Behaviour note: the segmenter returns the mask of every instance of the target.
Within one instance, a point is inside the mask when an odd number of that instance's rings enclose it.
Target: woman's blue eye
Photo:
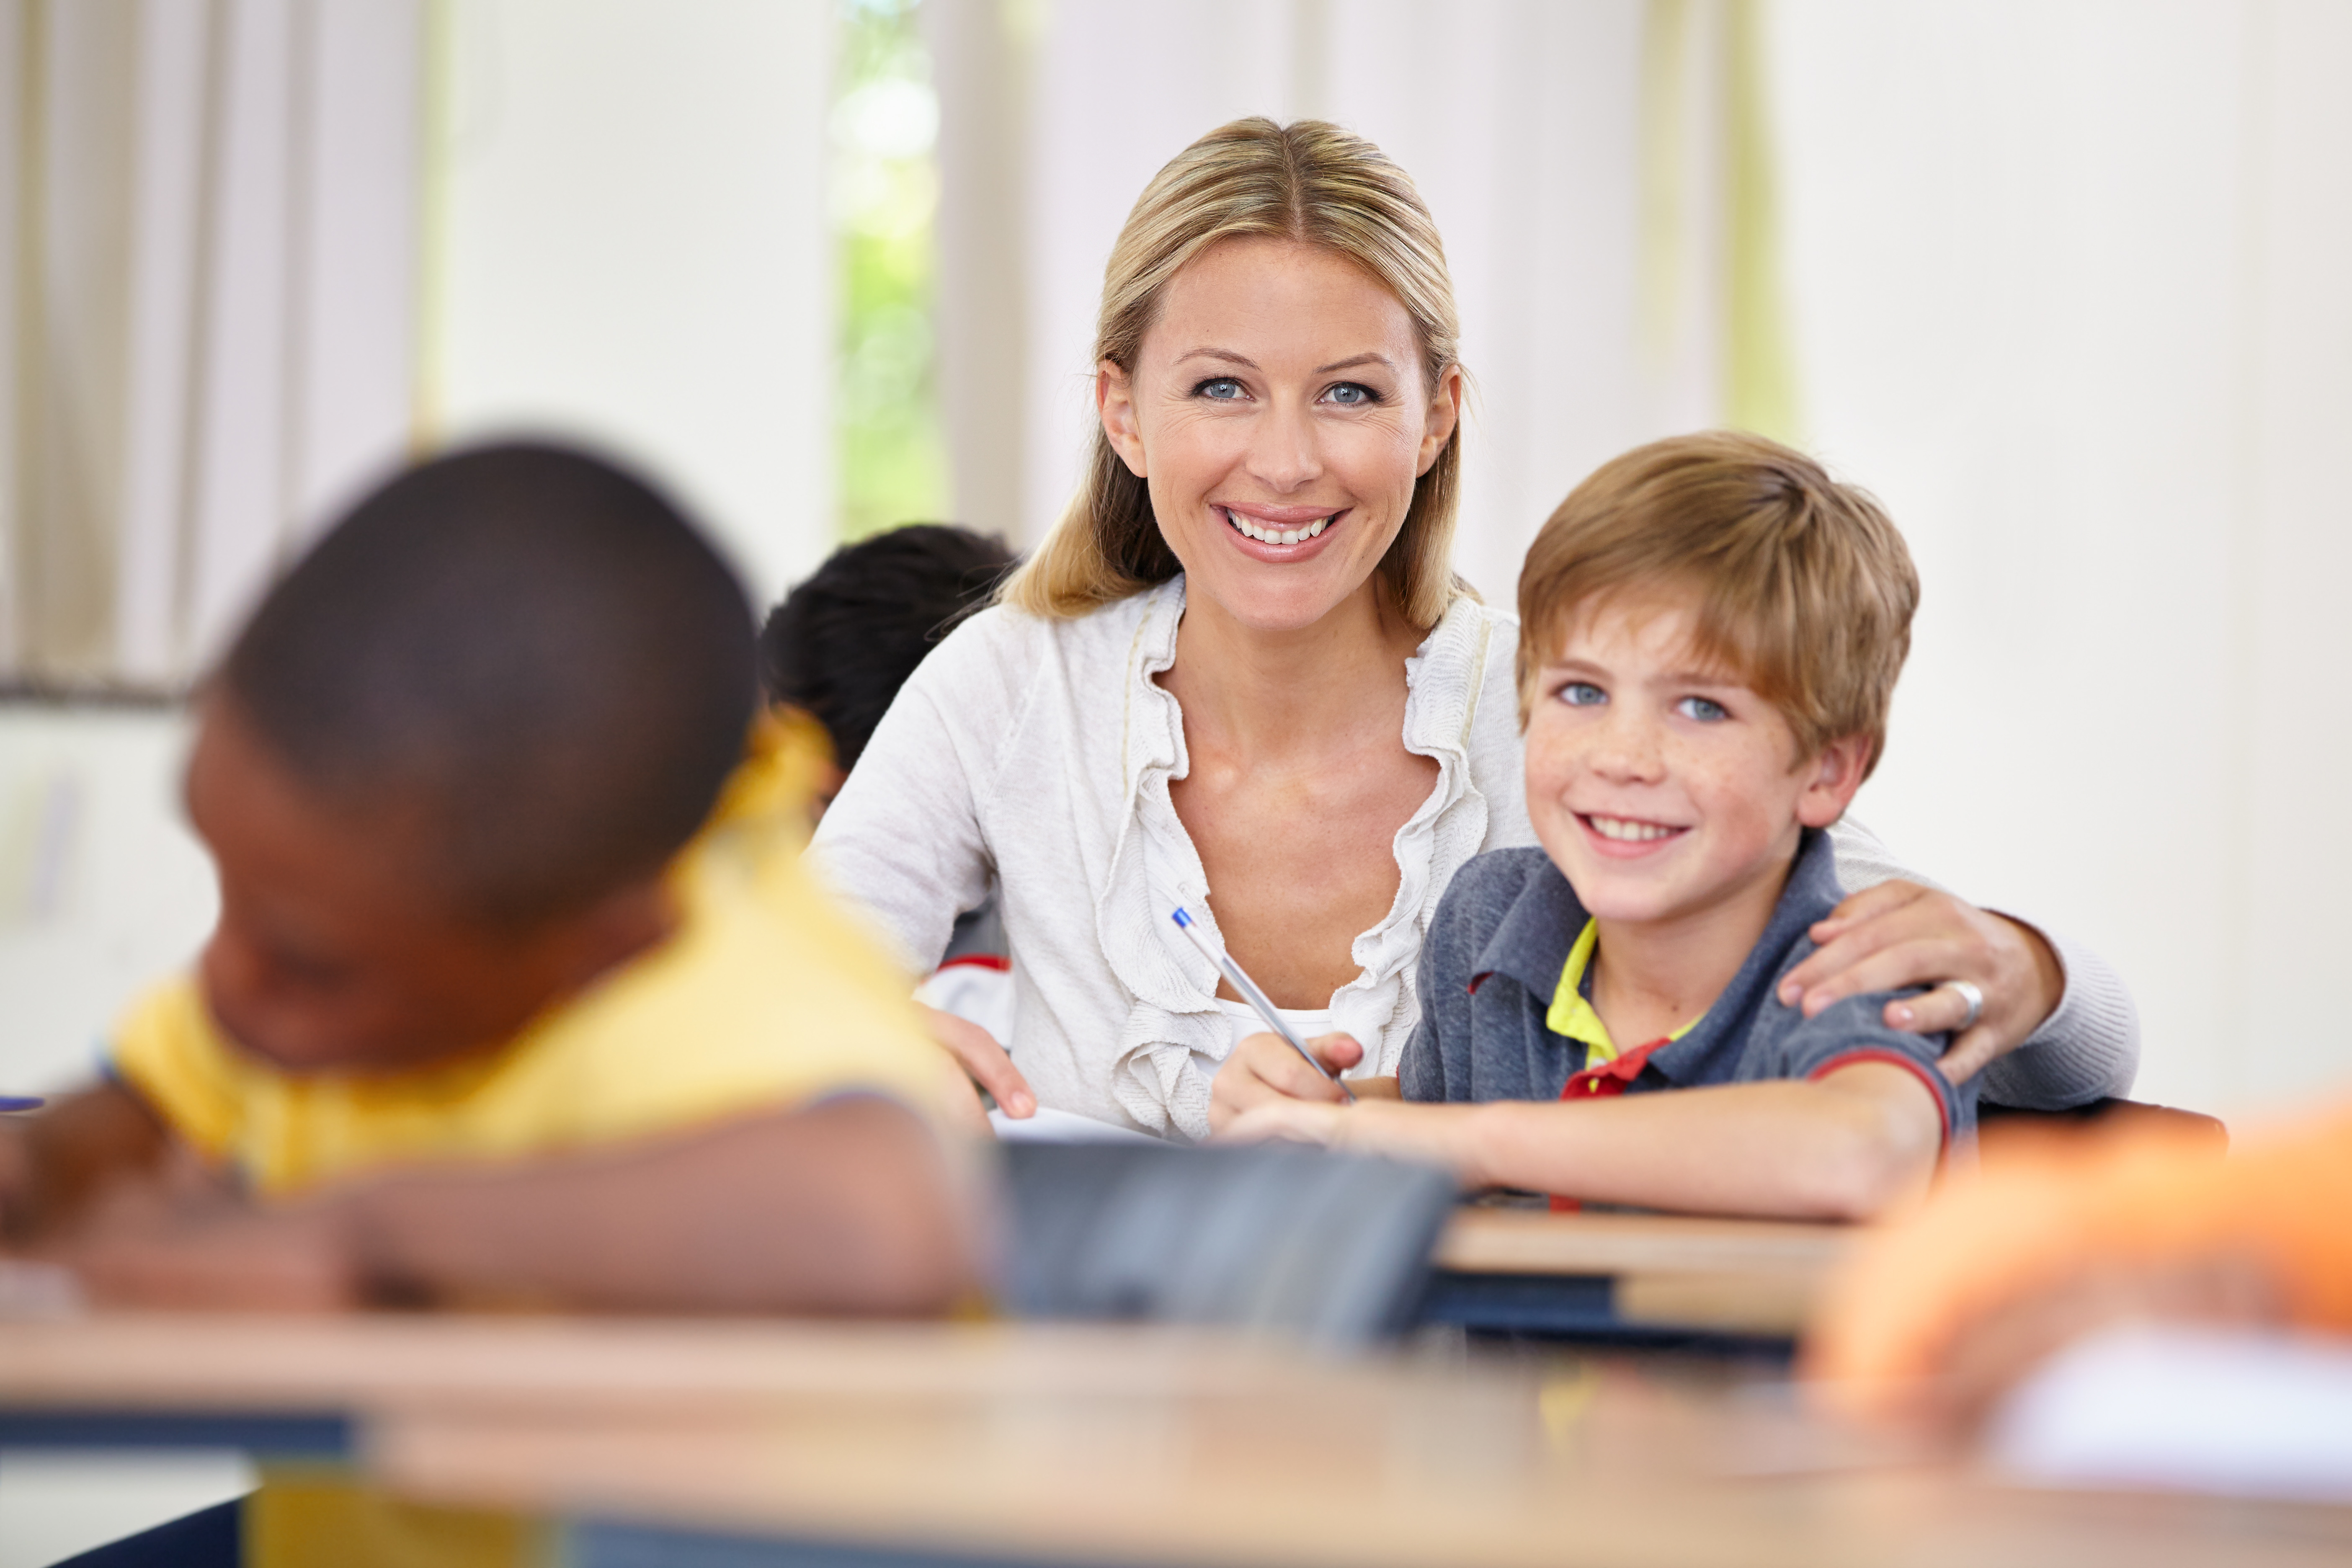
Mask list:
[[[1374,404],[1380,401],[1379,395],[1372,389],[1361,384],[1341,383],[1330,387],[1324,395],[1328,401],[1342,405],[1358,406]]]
[[[1705,722],[1715,722],[1728,719],[1730,715],[1727,710],[1720,704],[1704,697],[1687,696],[1675,703],[1675,710],[1687,718]]]
[[[1204,381],[1194,387],[1194,395],[1214,400],[1226,401],[1239,400],[1246,392],[1235,378],[1219,377]]]
[[[1607,702],[1606,693],[1592,684],[1572,680],[1562,687],[1559,694],[1562,701],[1572,706],[1584,706],[1598,705]]]

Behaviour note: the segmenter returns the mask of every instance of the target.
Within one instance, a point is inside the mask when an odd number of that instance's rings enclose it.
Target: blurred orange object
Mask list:
[[[2352,1103],[2316,1119],[2279,1126],[2218,1158],[2210,1130],[2149,1124],[2073,1134],[2039,1130],[1988,1135],[1981,1170],[1953,1180],[1918,1213],[1872,1239],[1832,1281],[1806,1346],[1805,1369],[1831,1407],[1869,1419],[1900,1415],[1965,1358],[1971,1338],[2044,1300],[2135,1278],[2157,1282],[2197,1268],[2249,1265],[2264,1279],[2279,1315],[2294,1326],[2352,1333]]]

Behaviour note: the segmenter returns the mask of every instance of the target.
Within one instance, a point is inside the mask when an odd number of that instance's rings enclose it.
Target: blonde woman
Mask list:
[[[1265,1094],[1336,1094],[1254,1018],[1169,919],[1186,907],[1311,1038],[1370,1090],[1389,1082],[1419,1010],[1412,976],[1428,920],[1453,873],[1481,849],[1533,842],[1523,799],[1509,616],[1479,602],[1451,573],[1464,385],[1452,289],[1435,227],[1407,175],[1370,143],[1328,124],[1251,119],[1219,127],[1166,165],[1137,202],[1108,266],[1096,347],[1097,432],[1081,495],[995,605],[947,637],[904,688],[824,820],[812,853],[843,893],[874,914],[912,970],[930,967],[958,915],[997,889],[1015,978],[1014,1039],[1002,1043],[940,1015],[940,1039],[1013,1116],[1042,1105],[1155,1135],[1192,1140]],[[1997,1056],[1992,1097],[2012,1103],[2065,1104],[2127,1087],[2137,1050],[2129,999],[2097,960],[1898,876],[1868,834],[1842,826],[1836,849],[1849,899],[1801,981],[1809,1008],[1855,992],[1945,982],[1889,1022],[1927,1031],[1969,1027],[1947,1065],[1969,1071]]]

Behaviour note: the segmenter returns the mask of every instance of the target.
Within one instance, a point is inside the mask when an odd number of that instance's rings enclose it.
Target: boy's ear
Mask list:
[[[1800,823],[1808,827],[1828,827],[1843,816],[1864,778],[1874,747],[1868,737],[1854,735],[1831,741],[1817,756],[1802,765],[1810,775],[1796,809]]]
[[[1148,479],[1146,458],[1133,404],[1131,381],[1126,372],[1108,359],[1098,362],[1095,392],[1098,416],[1108,441],[1136,477]]]

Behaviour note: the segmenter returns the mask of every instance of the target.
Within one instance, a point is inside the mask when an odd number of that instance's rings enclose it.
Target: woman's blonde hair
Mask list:
[[[1160,169],[1133,207],[1107,266],[1095,354],[1131,374],[1171,279],[1207,247],[1235,237],[1276,237],[1332,252],[1362,266],[1397,298],[1413,321],[1429,392],[1457,362],[1458,325],[1452,287],[1436,226],[1408,175],[1370,142],[1324,121],[1300,121],[1285,127],[1256,116],[1230,122],[1205,135]],[[1043,617],[1072,617],[1175,576],[1181,567],[1158,531],[1146,480],[1131,473],[1097,425],[1082,489],[1051,534],[1004,587],[1003,601]],[[1378,567],[1402,614],[1417,627],[1433,626],[1462,586],[1451,573],[1450,554],[1459,489],[1461,440],[1458,426],[1415,490],[1404,523]]]

